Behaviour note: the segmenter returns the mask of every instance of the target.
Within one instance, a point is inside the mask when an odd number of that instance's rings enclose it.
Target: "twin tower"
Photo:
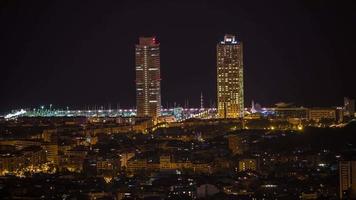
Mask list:
[[[218,111],[217,116],[220,118],[236,118],[243,117],[244,105],[243,72],[243,59],[242,42],[236,39],[234,35],[225,35],[224,40],[219,42],[217,45],[217,105]],[[160,115],[161,102],[160,67],[160,44],[157,42],[155,37],[140,37],[135,49],[136,67],[136,95],[137,117],[151,117],[156,120]]]

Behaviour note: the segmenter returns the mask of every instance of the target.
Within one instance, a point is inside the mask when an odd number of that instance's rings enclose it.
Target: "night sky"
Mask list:
[[[284,101],[306,106],[327,106],[342,105],[344,96],[356,97],[355,85],[356,29],[356,5],[350,1],[330,1],[316,0],[294,1],[290,0],[270,1],[239,1],[235,0],[227,1],[133,1],[112,0],[74,1],[59,1],[1,0],[0,5],[0,66],[1,70],[0,87],[0,112],[18,108],[52,104],[56,107],[84,108],[89,105],[110,105],[130,108],[135,106],[135,85],[134,46],[138,41],[138,37],[156,35],[161,47],[162,105],[184,104],[185,100],[189,99],[190,106],[199,106],[201,90],[203,92],[206,105],[216,101],[216,44],[227,33],[236,34],[244,44],[245,105],[249,105],[252,99],[265,106]]]

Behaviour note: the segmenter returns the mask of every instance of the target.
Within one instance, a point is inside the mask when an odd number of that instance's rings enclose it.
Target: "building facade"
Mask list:
[[[236,39],[234,35],[225,35],[224,40],[217,44],[217,86],[218,118],[236,118],[243,117],[244,107],[244,98],[243,75],[243,59],[242,42]]]
[[[239,136],[235,135],[230,135],[228,136],[227,137],[228,143],[228,147],[231,152],[233,155],[238,154],[242,154],[243,152],[242,144],[242,140]]]
[[[354,117],[355,111],[355,100],[353,99],[347,98],[349,97],[344,97],[344,112],[345,116],[352,117]]]
[[[339,164],[339,198],[342,199],[352,199],[356,198],[356,161],[340,161]]]
[[[328,119],[336,121],[336,109],[332,108],[310,108],[309,111],[309,120],[316,121],[316,122],[320,122],[320,120],[324,119]]]
[[[245,158],[247,159],[243,159],[239,160],[239,172],[248,171],[246,170],[258,171],[259,169],[259,164],[257,159],[251,158]]]
[[[136,95],[137,117],[151,117],[155,120],[160,114],[161,101],[160,70],[160,51],[159,44],[154,37],[139,37],[139,44],[137,44],[135,49],[136,67]]]

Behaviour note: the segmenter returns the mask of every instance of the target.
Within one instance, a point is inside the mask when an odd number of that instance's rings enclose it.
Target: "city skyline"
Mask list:
[[[134,63],[134,50],[132,46],[140,35],[156,35],[158,40],[162,42],[161,48],[163,52],[161,61],[162,67],[162,105],[178,103],[183,106],[187,99],[192,107],[199,107],[201,91],[207,105],[216,99],[216,83],[212,80],[216,77],[215,56],[216,41],[221,40],[225,33],[236,33],[245,43],[245,82],[246,87],[245,102],[253,100],[263,105],[270,105],[282,101],[308,106],[325,106],[342,104],[343,96],[355,97],[352,87],[352,73],[348,73],[353,67],[352,53],[355,45],[352,16],[347,10],[353,7],[346,4],[293,2],[262,3],[261,8],[253,7],[253,3],[225,1],[227,4],[210,2],[180,3],[155,2],[151,3],[126,2],[110,5],[92,2],[84,5],[76,12],[77,5],[55,2],[40,5],[33,2],[4,4],[1,20],[5,28],[0,37],[4,43],[1,47],[1,64],[4,76],[1,80],[1,90],[4,95],[0,102],[2,112],[21,107],[33,107],[52,104],[61,107],[81,108],[87,105],[115,105],[119,103],[121,107],[133,107],[135,102]],[[200,15],[196,17],[195,10],[199,11]],[[182,11],[185,15],[177,18]],[[144,8],[150,6],[151,12]],[[147,20],[141,20],[144,15]]]
[[[356,1],[294,0],[262,1],[218,0],[172,1],[161,0],[77,1],[50,0],[40,1],[0,0],[0,199],[63,199],[168,200],[295,199],[320,199],[327,200],[356,199],[356,92],[354,88],[356,43]]]

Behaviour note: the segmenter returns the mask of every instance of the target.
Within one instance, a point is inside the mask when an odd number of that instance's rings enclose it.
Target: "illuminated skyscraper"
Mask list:
[[[234,118],[243,117],[244,106],[243,71],[243,59],[242,42],[236,39],[234,35],[225,35],[224,40],[217,44],[217,91],[218,113],[218,118]]]
[[[151,117],[155,120],[160,114],[161,101],[160,86],[160,53],[159,44],[154,37],[139,37],[139,44],[136,45],[136,95],[137,117]]]

